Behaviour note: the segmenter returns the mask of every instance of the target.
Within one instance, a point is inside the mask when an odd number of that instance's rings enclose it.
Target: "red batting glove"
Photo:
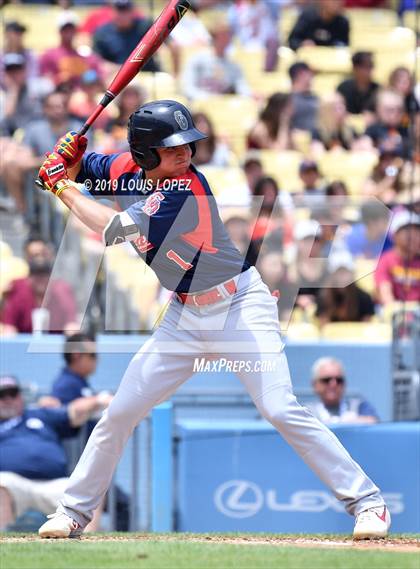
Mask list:
[[[58,196],[70,183],[65,163],[62,157],[54,153],[45,155],[47,156],[39,171],[39,177],[42,181],[45,189],[53,193]]]
[[[54,147],[53,152],[60,155],[63,159],[67,168],[71,168],[80,161],[87,147],[88,141],[85,136],[80,136],[74,131],[70,131],[59,139]]]

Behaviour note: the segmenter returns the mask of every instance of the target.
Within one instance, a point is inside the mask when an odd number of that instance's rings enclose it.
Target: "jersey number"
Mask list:
[[[173,261],[185,271],[186,271],[192,268],[193,266],[192,264],[186,261],[179,256],[175,251],[171,249],[166,254],[167,258]]]

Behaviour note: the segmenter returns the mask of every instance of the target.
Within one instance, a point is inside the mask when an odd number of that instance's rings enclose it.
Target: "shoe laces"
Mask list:
[[[382,513],[383,509],[382,507],[377,507],[375,508],[371,508],[361,512],[357,517],[357,521],[363,522],[370,519],[373,513],[377,514],[379,517]]]

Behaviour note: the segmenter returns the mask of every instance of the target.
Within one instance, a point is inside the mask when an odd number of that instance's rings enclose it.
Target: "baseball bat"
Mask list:
[[[155,53],[190,7],[190,0],[170,0],[160,14],[121,67],[109,86],[96,108],[83,125],[78,132],[79,135],[84,135],[104,109],[130,82],[135,76],[144,66],[151,57]],[[38,178],[35,183],[43,188],[43,182]]]

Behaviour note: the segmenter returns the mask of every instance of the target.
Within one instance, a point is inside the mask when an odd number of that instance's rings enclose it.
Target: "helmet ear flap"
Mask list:
[[[192,156],[193,158],[196,153],[196,144],[194,142],[190,142],[192,143],[189,143],[192,153]]]
[[[159,154],[155,149],[151,149],[142,147],[133,148],[132,146],[130,149],[134,161],[141,167],[145,170],[151,170],[155,168],[159,165],[161,160]]]

